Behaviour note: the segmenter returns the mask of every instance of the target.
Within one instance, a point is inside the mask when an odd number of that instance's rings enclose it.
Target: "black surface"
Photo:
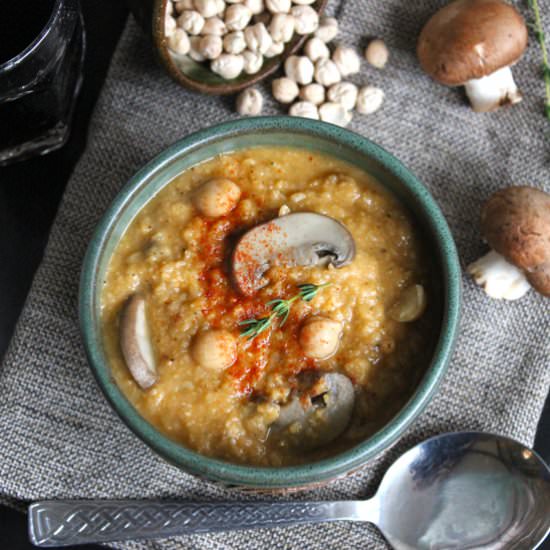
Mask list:
[[[121,0],[82,0],[87,33],[87,51],[84,84],[77,106],[72,135],[65,147],[54,153],[5,168],[0,168],[0,358],[5,351],[32,280],[33,275],[41,260],[50,227],[56,212],[63,190],[75,164],[84,149],[88,122],[107,70],[109,61],[127,16],[127,11]],[[29,550],[34,547],[28,542],[25,515],[5,507],[0,507],[0,549],[5,550]],[[538,431],[535,449],[550,463],[550,406],[548,401]],[[546,542],[542,547],[550,550],[550,543]],[[88,550],[101,547],[87,546]]]

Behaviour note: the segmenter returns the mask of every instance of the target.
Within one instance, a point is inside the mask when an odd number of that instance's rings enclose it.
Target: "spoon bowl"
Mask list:
[[[437,436],[417,445],[399,458],[386,473],[374,499],[379,516],[373,519],[393,547],[399,550],[413,548],[439,550],[454,548],[463,550],[472,549],[536,548],[550,531],[550,469],[536,453],[516,441],[501,436],[472,432],[460,432]]]
[[[141,538],[167,537],[184,534],[344,520],[371,522],[376,524],[395,550],[463,550],[536,549],[550,532],[550,469],[537,454],[520,443],[502,436],[473,432],[459,432],[440,435],[421,443],[404,454],[388,469],[375,496],[365,501],[311,502],[218,502],[208,503],[149,501],[49,501],[32,504],[29,509],[29,533],[31,541],[37,546],[61,546],[90,543],[102,543]]]

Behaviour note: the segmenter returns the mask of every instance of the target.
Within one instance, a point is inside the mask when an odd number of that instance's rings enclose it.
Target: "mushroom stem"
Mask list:
[[[474,279],[477,284],[483,288],[487,295],[492,298],[499,299],[513,300],[521,298],[528,292],[531,287],[522,271],[507,261],[504,257],[493,250],[467,267],[467,271]]]
[[[479,112],[486,112],[495,110],[504,105],[511,105],[522,101],[522,95],[514,81],[511,69],[509,66],[497,70],[487,76],[477,79],[471,79],[465,83],[465,90],[474,111]]]

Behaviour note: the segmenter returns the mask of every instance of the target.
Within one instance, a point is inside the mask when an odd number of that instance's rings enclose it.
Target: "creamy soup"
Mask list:
[[[249,465],[278,466],[309,462],[339,452],[372,435],[404,405],[427,367],[437,335],[438,313],[433,269],[408,212],[368,174],[335,158],[298,149],[254,148],[213,158],[180,174],[152,199],[133,220],[113,254],[102,293],[102,324],[106,352],[118,385],[143,416],[169,438],[204,455]]]

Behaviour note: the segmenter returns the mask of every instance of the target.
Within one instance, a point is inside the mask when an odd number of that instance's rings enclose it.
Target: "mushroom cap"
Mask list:
[[[352,236],[344,225],[330,217],[312,212],[299,212],[282,216],[252,228],[241,237],[234,250],[231,262],[233,280],[238,290],[244,295],[250,296],[268,283],[263,276],[273,263],[288,266],[307,266],[332,264],[335,268],[339,268],[351,262],[355,255],[355,244]]]
[[[433,78],[443,84],[451,86],[460,85],[472,79],[478,79],[490,74],[501,68],[514,64],[521,56],[527,45],[527,28],[522,17],[515,8],[502,0],[455,0],[441,9],[432,16],[422,30],[417,43],[417,54],[422,68]]]
[[[494,250],[506,258],[506,260],[522,270],[532,286],[543,295],[550,296],[550,194],[536,188],[525,186],[514,186],[499,191],[492,195],[483,207],[481,217],[481,226],[483,237]]]

